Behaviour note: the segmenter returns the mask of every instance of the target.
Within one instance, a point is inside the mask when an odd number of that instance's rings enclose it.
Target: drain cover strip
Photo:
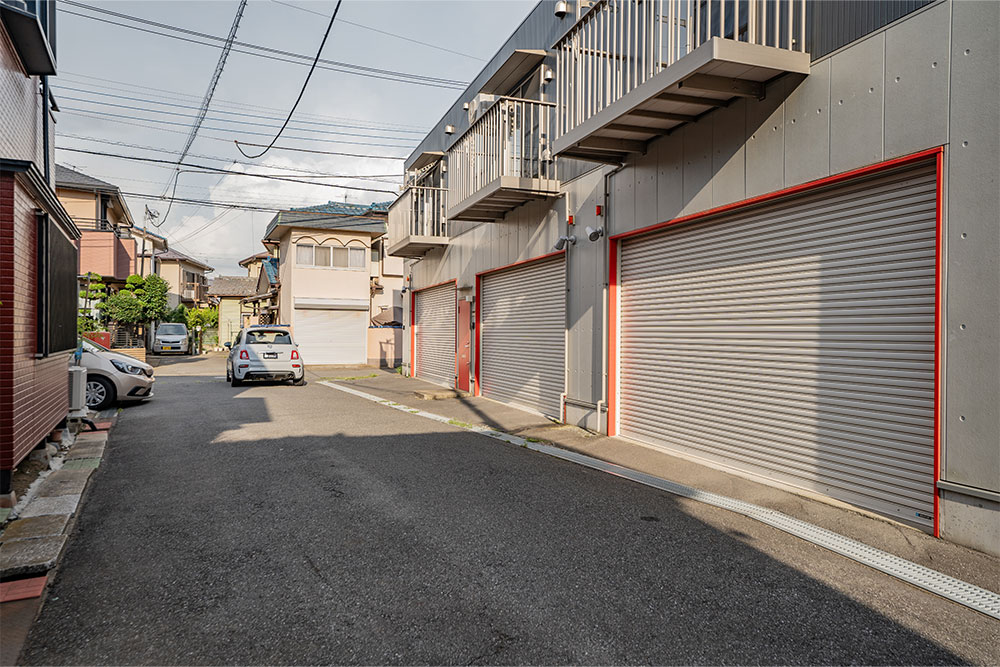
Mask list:
[[[485,427],[466,425],[451,419],[391,401],[339,384],[327,381],[319,381],[324,385],[405,412],[437,421],[621,477],[686,498],[738,513],[873,568],[898,579],[994,618],[1000,619],[1000,595],[820,527],[767,508],[714,493],[704,491],[557,447],[529,441],[523,438]]]

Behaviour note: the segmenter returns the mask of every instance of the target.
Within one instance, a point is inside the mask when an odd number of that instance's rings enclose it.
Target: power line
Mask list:
[[[468,82],[370,67],[345,62],[323,59],[318,61],[328,66],[322,68],[358,75],[437,87],[464,89]],[[180,33],[224,43],[225,38],[101,8],[72,0],[64,0],[59,5],[70,5],[86,9],[93,12]],[[310,61],[309,56],[255,44],[234,40],[233,44],[243,48],[234,50],[243,53],[288,62]],[[60,6],[60,11],[73,15],[189,42],[212,46],[219,46],[151,30],[65,9]],[[300,59],[296,61],[291,61],[265,54],[272,54]]]
[[[342,153],[311,149],[298,148],[294,147],[280,146],[274,145],[271,150],[284,150],[292,152],[300,152],[313,154],[330,155],[345,155]],[[255,144],[246,142],[242,142],[244,146],[263,147],[263,144]],[[391,159],[406,160],[405,156],[402,157],[394,158]]]
[[[338,139],[325,139],[313,137],[287,136],[287,139],[315,142],[341,144],[396,148],[408,149],[412,150],[413,145],[391,144],[353,141]],[[135,116],[104,112],[67,106],[61,106],[61,111],[71,115],[105,117],[120,119],[134,119]],[[188,127],[189,124],[151,118],[139,118],[146,122],[175,126]],[[233,132],[234,128],[218,127],[205,127],[205,129],[224,132]],[[271,136],[270,133],[257,132],[242,130],[246,134],[257,136]]]
[[[434,44],[418,40],[365,25],[343,19],[342,18],[341,22],[378,33],[434,49],[468,58],[485,63],[485,59],[473,55],[450,49]],[[279,0],[270,0],[274,3],[326,18],[329,18],[327,14]]]
[[[250,155],[243,151],[239,141],[235,141],[236,147],[245,158],[252,159],[256,159],[261,157],[267,153],[280,137],[288,125],[292,118],[294,113],[302,99],[319,60],[326,42],[338,15],[343,0],[337,0],[337,3],[315,57],[296,99],[289,112],[283,124],[271,141],[261,152],[255,155]]]
[[[67,96],[62,96],[61,99],[103,106],[178,117],[198,119],[198,115],[131,105]],[[326,135],[336,135],[373,138],[402,141],[414,141],[412,137],[404,137],[386,136],[311,128],[300,128],[296,127],[295,130]],[[219,122],[237,125],[247,125],[273,129],[279,127],[272,124],[223,118],[210,118],[211,122]],[[92,110],[85,110],[94,113],[100,113]],[[64,107],[68,109],[74,109],[74,107]]]
[[[70,138],[123,147],[134,148],[172,154],[180,154],[176,151],[172,151],[158,147],[148,146],[74,134],[62,133],[56,138]],[[367,159],[390,160],[406,160],[404,157],[346,153],[322,151],[323,154]],[[230,158],[194,154],[190,157],[230,162]],[[231,139],[218,138],[204,135],[203,138],[213,139],[230,143]],[[282,167],[291,171],[299,171],[303,173],[313,173],[306,170],[297,169],[290,167]],[[233,161],[231,162],[245,166],[255,166],[250,163]],[[305,150],[303,149],[286,149],[276,146],[273,150]],[[161,128],[151,128],[169,132],[177,132]]]
[[[71,78],[79,78],[102,82],[102,88],[124,92],[134,93],[135,89],[148,90],[150,95],[173,100],[179,97],[191,98],[197,102],[197,95],[148,86],[133,82],[124,82],[118,80],[61,70],[58,79]],[[214,99],[217,105],[229,106],[244,109],[253,109],[283,113],[283,109],[220,99]],[[348,118],[305,112],[301,112],[299,116],[304,116],[332,120],[365,123],[371,123],[365,119]],[[382,123],[388,127],[408,128],[424,134],[427,130],[417,126],[398,123]],[[126,87],[124,88],[106,85],[110,83]],[[78,83],[69,81],[78,85],[86,85],[82,82]],[[371,129],[380,129],[376,126]]]
[[[312,185],[368,192],[378,192],[396,195],[399,191],[357,187],[303,180],[292,178],[262,174],[255,174],[247,172],[235,172],[214,167],[186,162],[178,162],[170,160],[132,156],[80,149],[68,148],[61,148],[65,150],[80,153],[134,161],[185,166],[189,166],[205,170],[209,173],[224,173],[239,176],[243,176],[290,182],[300,184]]]
[[[183,109],[198,109],[194,106],[124,95],[60,85],[52,83],[51,86],[59,91],[65,90],[99,96]],[[298,119],[297,123],[327,127],[341,127],[349,129],[372,130],[408,134],[424,135],[428,131],[424,130],[397,129],[391,126],[370,126],[323,122]],[[222,114],[266,120],[283,120],[279,117],[217,109],[213,109],[208,112],[214,114]],[[103,105],[118,106],[125,108],[134,108],[124,105],[118,105],[91,99],[73,97],[60,94],[60,101],[65,99]],[[142,108],[142,110],[168,113],[160,110]],[[320,131],[306,128],[296,128],[305,131]],[[227,122],[237,122],[226,119],[217,119]]]

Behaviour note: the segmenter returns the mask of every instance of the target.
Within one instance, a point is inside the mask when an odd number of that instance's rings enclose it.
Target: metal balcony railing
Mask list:
[[[529,198],[535,198],[557,192],[559,185],[555,160],[551,152],[550,142],[555,103],[513,98],[500,98],[474,122],[466,132],[447,152],[448,184],[450,203],[449,216],[454,219],[493,219]],[[497,190],[512,194],[509,207],[494,200],[489,207],[498,214],[490,218],[488,213],[480,209],[474,217],[456,218],[478,203],[489,204],[481,199],[493,199]],[[517,191],[534,193],[522,200],[516,195]]]
[[[419,257],[435,246],[446,245],[450,236],[450,227],[447,216],[448,191],[444,187],[408,186],[390,207],[388,215],[388,230],[390,242],[388,249],[389,255],[407,257]]]
[[[713,38],[718,38],[790,51],[805,52],[805,0],[598,0],[577,23],[557,44],[557,112],[556,138],[563,136]]]

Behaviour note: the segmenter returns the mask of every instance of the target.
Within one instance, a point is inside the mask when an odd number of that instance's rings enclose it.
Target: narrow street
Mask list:
[[[87,496],[59,572],[20,659],[23,664],[389,664],[724,663],[925,664],[996,661],[998,623],[735,514],[679,500],[660,492],[335,391],[312,379],[306,387],[258,384],[234,389],[224,382],[223,357],[169,359],[158,368],[155,400],[124,409]]]

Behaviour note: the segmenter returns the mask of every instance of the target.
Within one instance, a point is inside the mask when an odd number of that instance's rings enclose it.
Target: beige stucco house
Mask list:
[[[156,254],[155,259],[159,266],[159,273],[167,282],[169,286],[168,295],[168,306],[175,309],[178,304],[183,304],[189,308],[208,306],[207,288],[208,284],[206,274],[214,271],[213,267],[171,248],[163,253]]]
[[[316,364],[366,364],[394,366],[401,360],[402,336],[401,321],[404,260],[386,255],[387,204],[361,205],[331,202],[322,205],[281,212],[269,224],[262,241],[270,250],[271,258],[261,258],[264,270],[258,274],[258,297],[247,300],[257,304],[258,312],[271,312],[271,321],[289,325],[307,363]]]
[[[209,300],[218,307],[218,343],[232,342],[241,328],[250,323],[252,309],[249,304],[244,303],[244,299],[256,294],[257,277],[249,276],[216,276],[210,283],[207,292]]]

